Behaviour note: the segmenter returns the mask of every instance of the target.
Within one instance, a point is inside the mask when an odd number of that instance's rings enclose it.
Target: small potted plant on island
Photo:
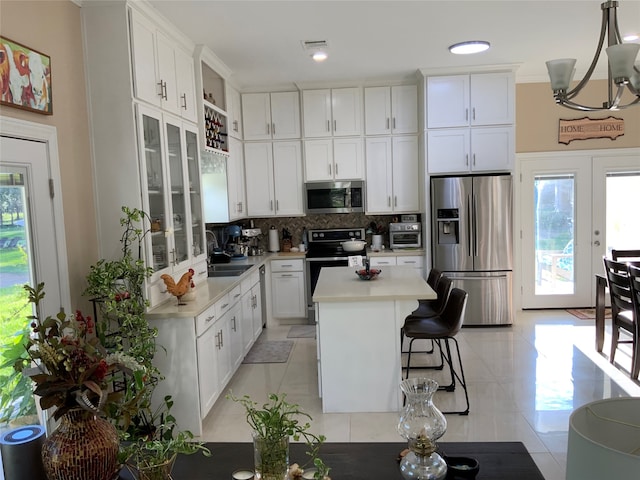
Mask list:
[[[302,411],[299,405],[288,403],[286,399],[286,394],[268,394],[269,402],[264,404],[261,408],[249,396],[237,397],[230,391],[227,398],[239,403],[245,408],[247,421],[252,430],[254,449],[254,468],[259,478],[266,480],[282,480],[286,478],[296,479],[303,475],[306,464],[300,467],[296,464],[289,466],[289,440],[299,441],[302,437],[309,448],[308,455],[315,471],[313,478],[320,480],[330,480],[328,474],[330,469],[326,466],[319,456],[319,448],[326,438],[322,435],[316,435],[310,432],[310,423],[306,420],[312,420],[310,415]],[[302,416],[303,422],[299,420]]]

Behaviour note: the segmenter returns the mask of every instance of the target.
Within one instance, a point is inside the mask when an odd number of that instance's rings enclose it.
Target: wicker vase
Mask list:
[[[45,440],[42,450],[43,463],[48,480],[111,480],[119,469],[117,458],[119,443],[117,432],[114,426],[106,420],[87,411],[78,409],[69,412],[62,416],[58,428]]]

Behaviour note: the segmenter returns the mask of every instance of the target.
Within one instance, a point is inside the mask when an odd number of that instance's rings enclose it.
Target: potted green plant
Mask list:
[[[230,391],[227,398],[239,403],[245,408],[247,421],[252,430],[252,434],[254,445],[254,467],[257,474],[264,480],[281,480],[286,477],[289,467],[289,439],[293,438],[295,442],[303,438],[309,448],[307,454],[315,468],[314,479],[328,479],[329,469],[318,455],[320,446],[325,440],[324,435],[315,435],[309,431],[311,416],[301,410],[300,406],[286,401],[286,394],[268,394],[269,401],[260,407],[249,396],[237,397]],[[303,470],[295,465],[291,476],[298,476]]]
[[[132,441],[125,441],[121,448],[120,457],[128,470],[140,480],[164,480],[169,479],[175,461],[178,454],[190,455],[199,452],[211,457],[211,451],[202,443],[193,441],[194,435],[189,430],[176,431],[176,420],[170,412],[173,402],[170,396],[166,396],[160,406],[154,411],[150,413],[150,424],[154,427],[148,435],[140,436]],[[130,438],[125,434],[125,439]]]

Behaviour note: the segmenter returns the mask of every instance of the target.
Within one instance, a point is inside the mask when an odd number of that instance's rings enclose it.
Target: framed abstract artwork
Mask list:
[[[53,114],[51,74],[51,58],[46,55],[0,35],[0,104],[48,115]]]

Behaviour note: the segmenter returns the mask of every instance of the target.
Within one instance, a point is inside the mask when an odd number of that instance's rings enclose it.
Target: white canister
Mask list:
[[[373,236],[372,234],[372,248],[376,249],[380,249],[382,247],[383,241],[383,235],[378,234],[374,234]]]
[[[277,252],[280,250],[278,230],[273,227],[269,230],[268,241],[268,250],[271,252]]]

